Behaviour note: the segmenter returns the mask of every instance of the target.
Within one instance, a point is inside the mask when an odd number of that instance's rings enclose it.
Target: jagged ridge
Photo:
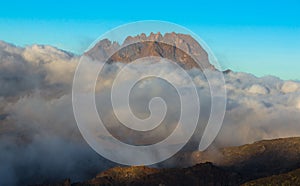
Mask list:
[[[143,33],[134,37],[128,36],[122,44],[105,39],[98,42],[95,46],[84,54],[96,60],[104,61],[107,57],[109,63],[116,62],[121,62],[128,63],[140,58],[151,56],[166,58],[178,63],[178,64],[187,69],[193,68],[210,69],[215,69],[213,65],[210,64],[207,53],[197,41],[189,35],[183,34],[171,33],[167,33],[163,35],[159,32],[156,34],[152,33],[148,36]]]

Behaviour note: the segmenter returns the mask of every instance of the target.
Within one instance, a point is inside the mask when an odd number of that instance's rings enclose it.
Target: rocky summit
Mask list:
[[[130,36],[126,38],[122,44],[105,39],[101,40],[93,47],[84,54],[90,57],[95,60],[103,61],[107,61],[109,63],[115,62],[119,62],[128,63],[141,58],[153,56],[158,57],[165,58],[177,63],[181,66],[186,69],[194,68],[207,69],[215,69],[213,65],[209,61],[208,54],[198,42],[194,38],[189,35],[183,34],[178,34],[173,32],[171,33],[167,33],[163,35],[160,33],[152,33],[148,36],[143,33],[134,37]]]

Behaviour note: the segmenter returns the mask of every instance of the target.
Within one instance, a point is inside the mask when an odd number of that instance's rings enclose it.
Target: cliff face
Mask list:
[[[148,36],[141,34],[134,37],[129,36],[125,40],[121,45],[116,42],[111,42],[110,40],[106,39],[100,41],[91,49],[84,54],[96,60],[103,61],[108,58],[108,63],[119,62],[128,63],[140,58],[151,56],[166,58],[173,61],[177,63],[181,66],[186,69],[194,68],[209,69],[215,69],[213,65],[210,64],[207,53],[196,40],[189,35],[182,34],[178,34],[174,33],[167,33],[163,35],[159,33],[156,34],[152,33]],[[118,52],[112,53],[117,50]]]

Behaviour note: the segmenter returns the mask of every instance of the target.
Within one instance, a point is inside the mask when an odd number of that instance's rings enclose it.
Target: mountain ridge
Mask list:
[[[262,182],[266,184],[270,181],[271,183],[279,181],[275,179],[281,179],[292,175],[296,179],[300,180],[300,174],[298,174],[300,166],[300,137],[292,137],[269,140],[264,140],[249,144],[233,147],[226,147],[219,150],[228,155],[227,159],[225,158],[224,163],[220,165],[220,162],[210,162],[207,159],[196,163],[192,166],[185,168],[163,168],[161,169],[142,166],[117,167],[109,169],[100,173],[95,177],[89,180],[78,183],[73,183],[68,179],[61,183],[55,184],[52,186],[65,186],[70,185],[74,186],[91,185],[176,185],[239,185],[243,184],[248,185],[252,185],[256,182]],[[194,152],[197,153],[202,153],[201,155],[204,159],[213,154],[202,154],[207,152]],[[232,158],[233,160],[238,159],[238,161],[228,161],[228,157]],[[261,148],[263,144],[266,148]],[[298,147],[295,149],[292,147]]]

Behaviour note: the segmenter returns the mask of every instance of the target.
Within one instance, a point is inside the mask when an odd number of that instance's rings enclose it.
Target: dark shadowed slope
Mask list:
[[[248,182],[242,185],[243,186],[266,186],[264,185],[277,186],[288,185],[290,186],[295,185],[300,185],[300,169],[296,169],[296,170],[281,174],[262,178]]]

